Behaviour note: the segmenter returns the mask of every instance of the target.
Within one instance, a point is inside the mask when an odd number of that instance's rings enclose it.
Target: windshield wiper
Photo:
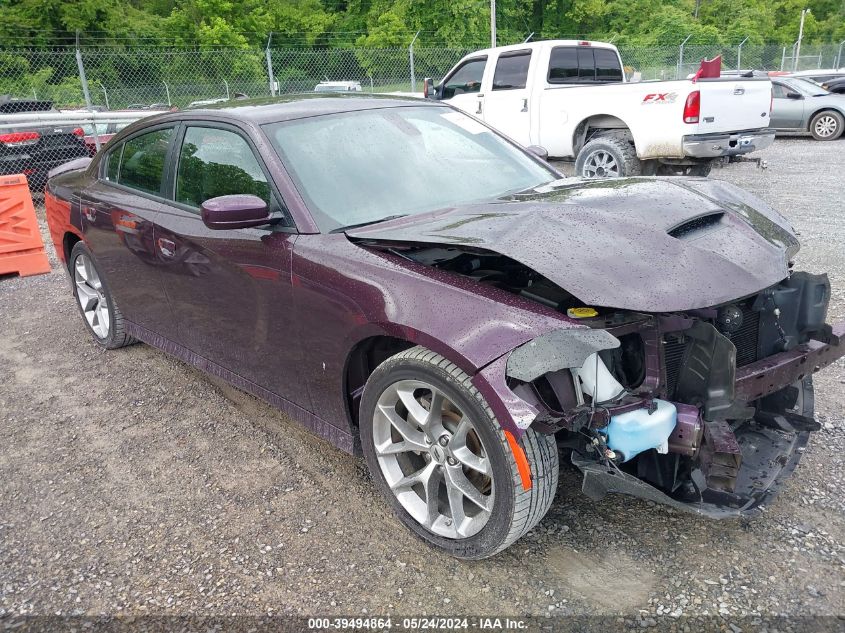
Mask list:
[[[343,232],[349,229],[358,228],[400,218],[405,217],[409,214],[397,214],[373,220],[349,225],[336,228],[328,232],[335,233]]]

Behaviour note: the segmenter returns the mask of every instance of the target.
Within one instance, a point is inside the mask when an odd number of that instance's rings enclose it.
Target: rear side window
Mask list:
[[[500,56],[497,61],[493,81],[492,90],[522,89],[526,87],[527,78],[528,74],[531,55],[530,51],[506,54]]]
[[[584,47],[556,47],[551,52],[548,79],[549,83],[607,82],[622,81],[623,76],[621,67],[618,57],[614,51],[607,49]]]
[[[118,182],[118,177],[121,154],[123,149],[123,144],[113,149],[109,154],[107,159],[107,166],[106,175],[108,180],[114,182]]]
[[[253,194],[270,204],[270,187],[264,173],[252,149],[243,137],[232,131],[209,127],[187,127],[180,152],[176,184],[176,201],[198,208],[204,201],[219,196],[235,194]]]
[[[442,95],[442,99],[448,99],[460,94],[473,93],[478,93],[481,88],[481,84],[486,64],[486,57],[467,61],[456,70],[446,81],[443,88]]]
[[[135,137],[125,142],[121,159],[118,182],[122,185],[148,193],[155,194],[160,193],[163,176],[165,160],[169,144],[173,134],[173,128],[169,128],[152,132]]]
[[[595,77],[596,81],[618,82],[623,80],[623,73],[618,56],[614,51],[607,49],[594,49],[595,69]]]

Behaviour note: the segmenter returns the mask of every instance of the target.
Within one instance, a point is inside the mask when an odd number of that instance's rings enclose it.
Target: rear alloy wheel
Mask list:
[[[361,437],[363,450],[373,478],[400,518],[418,537],[458,558],[479,559],[496,554],[526,533],[544,516],[553,499],[558,480],[558,455],[554,438],[528,429],[518,441],[506,435],[468,375],[438,354],[418,346],[389,358],[373,372],[365,388],[361,405]],[[519,463],[528,465],[531,474],[521,473]]]
[[[830,110],[818,113],[812,119],[810,123],[810,131],[814,139],[824,141],[829,141],[838,139],[842,134],[845,127],[845,118],[838,112]]]
[[[73,285],[73,293],[86,325],[97,343],[108,349],[118,348],[137,342],[132,337],[125,333],[124,328],[123,316],[115,303],[110,291],[102,276],[91,252],[83,242],[78,242],[72,250],[70,260],[70,269]]]

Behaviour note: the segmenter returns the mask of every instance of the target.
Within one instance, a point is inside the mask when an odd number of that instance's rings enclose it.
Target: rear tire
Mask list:
[[[91,251],[83,242],[79,240],[71,250],[69,269],[73,286],[73,294],[87,329],[99,345],[107,349],[114,349],[137,343],[136,339],[125,333],[123,316]]]
[[[818,113],[812,117],[809,128],[811,134],[815,140],[824,141],[830,141],[838,139],[843,133],[845,129],[845,117],[837,111],[831,110],[827,110]]]
[[[527,429],[517,442],[530,468],[530,484],[525,490],[517,461],[506,434],[467,374],[440,355],[420,346],[396,354],[377,367],[366,383],[360,407],[360,432],[363,451],[374,482],[390,503],[400,520],[417,536],[434,547],[460,559],[482,559],[500,552],[532,529],[548,511],[557,489],[559,463],[555,437]],[[435,401],[437,414],[430,413]]]
[[[641,176],[643,167],[637,155],[629,133],[616,132],[609,134],[595,137],[585,144],[578,154],[575,166],[575,176],[586,178],[604,178]]]

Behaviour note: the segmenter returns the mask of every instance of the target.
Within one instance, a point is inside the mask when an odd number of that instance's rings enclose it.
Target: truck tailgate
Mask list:
[[[769,127],[771,100],[771,82],[766,78],[751,78],[747,79],[729,78],[720,78],[711,80],[699,80],[695,85],[701,94],[701,111],[698,125],[689,125],[689,133],[698,134],[751,130]]]

